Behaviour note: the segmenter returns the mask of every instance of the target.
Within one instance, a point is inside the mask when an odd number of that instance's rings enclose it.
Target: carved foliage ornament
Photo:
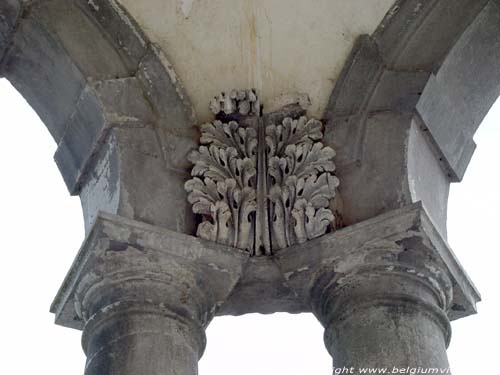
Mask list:
[[[321,143],[323,136],[322,123],[314,119],[281,117],[279,123],[275,123],[278,116],[261,117],[258,101],[254,91],[234,91],[230,94],[217,97],[211,103],[211,111],[230,121],[225,122],[218,120],[201,126],[201,147],[189,155],[189,159],[194,165],[191,179],[184,184],[194,213],[202,215],[202,222],[198,225],[197,236],[209,240],[249,251],[255,255],[270,255],[273,249],[280,249],[324,235],[335,218],[329,207],[330,201],[334,198],[339,181],[333,174],[335,167],[333,161],[335,151]]]

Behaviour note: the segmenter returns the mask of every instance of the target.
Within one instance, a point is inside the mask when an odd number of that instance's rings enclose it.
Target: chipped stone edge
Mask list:
[[[84,321],[75,318],[77,315],[74,302],[75,293],[79,282],[84,275],[86,267],[93,256],[99,258],[101,250],[99,244],[104,238],[128,244],[118,233],[122,234],[128,232],[137,234],[138,241],[144,241],[144,247],[168,256],[172,256],[185,261],[196,267],[207,268],[219,273],[236,272],[236,270],[227,270],[223,264],[245,264],[249,258],[248,252],[220,245],[194,237],[108,213],[100,212],[83,243],[50,308],[50,312],[55,314],[55,321],[58,325],[81,330],[84,326]],[[167,248],[163,248],[158,245],[166,240],[174,243]],[[213,261],[214,256],[221,261],[216,265]]]
[[[350,250],[341,249],[335,252],[338,242],[351,238],[356,238],[356,248],[375,239],[364,233],[369,230],[384,234],[382,238],[398,237],[407,232],[411,232],[423,238],[442,262],[448,271],[453,281],[453,303],[458,301],[465,308],[460,311],[447,311],[450,320],[455,320],[477,313],[476,305],[481,299],[479,292],[457,259],[454,253],[435,227],[421,202],[417,202],[399,209],[391,211],[370,219],[339,230],[338,231],[310,241],[306,243],[279,250],[276,254],[276,259],[288,284],[295,290],[299,298],[307,299],[315,281],[319,271],[333,260],[347,256]],[[316,256],[317,262],[322,263],[320,267],[310,267],[308,260]],[[298,288],[292,286],[293,278],[298,278]],[[292,263],[292,267],[287,267],[288,263]]]

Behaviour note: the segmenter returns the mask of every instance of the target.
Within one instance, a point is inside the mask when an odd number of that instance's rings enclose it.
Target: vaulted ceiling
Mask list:
[[[379,24],[395,0],[313,0],[309,1],[251,0],[120,0],[121,4],[128,10],[151,40],[159,45],[167,56],[181,80],[194,106],[200,121],[209,120],[208,102],[216,93],[233,88],[257,88],[268,110],[280,105],[293,94],[308,94],[311,100],[310,114],[321,118],[335,82],[356,39],[361,34],[371,34]]]

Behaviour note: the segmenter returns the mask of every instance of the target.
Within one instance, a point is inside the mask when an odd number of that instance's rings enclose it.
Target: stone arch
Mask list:
[[[193,126],[196,122],[194,113],[181,85],[167,59],[157,47],[149,41],[122,7],[115,1],[52,0],[48,1],[33,1],[7,0],[0,5],[0,44],[1,72],[27,100],[41,118],[58,145],[55,159],[70,192],[81,197],[87,231],[100,209],[190,234],[193,225],[189,207],[184,202],[183,183],[186,178],[185,150],[194,145],[197,134]],[[171,198],[180,200],[178,216],[165,215],[172,203]]]
[[[292,312],[314,311],[329,331],[338,309],[351,300],[350,287],[361,294],[354,297],[391,292],[396,274],[399,294],[369,302],[375,305],[423,307],[449,337],[448,321],[474,313],[479,296],[442,238],[446,233],[446,205],[449,183],[461,178],[474,147],[471,136],[500,90],[499,69],[499,35],[500,5],[498,0],[399,0],[373,35],[360,37],[333,92],[325,117],[327,124],[326,140],[340,152],[337,161],[344,205],[340,211],[347,226],[385,214],[369,222],[370,230],[357,225],[337,236],[326,236],[304,246],[282,251],[272,259],[248,259],[248,255],[192,238],[193,214],[185,201],[186,151],[196,144],[195,116],[174,72],[163,53],[148,41],[137,25],[114,0],[31,1],[7,0],[0,5],[0,35],[1,71],[34,107],[59,145],[55,158],[71,193],[80,195],[88,229],[98,219],[86,241],[79,256],[53,305],[58,324],[82,329],[91,314],[135,316],[144,313],[141,299],[134,299],[130,305],[121,306],[120,296],[149,296],[147,314],[162,316],[167,332],[175,320],[186,319],[186,337],[195,332],[196,348],[187,362],[175,364],[192,368],[203,350],[204,328],[214,315],[285,311]],[[417,270],[424,258],[436,274],[409,278],[406,266],[385,263],[396,258],[402,247]],[[103,299],[77,289],[82,280],[102,286]],[[371,264],[358,267],[351,254],[374,255]],[[404,301],[400,296],[410,290],[422,291],[421,282],[430,293]],[[139,269],[145,247],[154,253]],[[118,272],[122,261],[129,270],[125,276]],[[446,339],[439,342],[444,364]],[[344,274],[335,268],[338,260],[345,265]],[[481,74],[471,75],[471,68],[481,66]],[[124,288],[116,295],[110,286],[117,285]],[[200,301],[186,303],[189,293]],[[384,281],[378,285],[370,282],[372,276]],[[464,100],[463,92],[472,93],[472,100]],[[337,289],[340,278],[349,287]],[[155,321],[148,321],[147,332],[155,327]],[[153,278],[157,274],[170,276],[158,281]],[[132,275],[137,285],[124,283]],[[154,280],[156,289],[147,287]],[[97,331],[85,334],[97,337]],[[437,303],[430,296],[439,295]],[[132,322],[140,327],[141,319]],[[159,231],[155,226],[171,229]]]
[[[494,32],[498,23],[499,4],[497,0],[428,1],[398,0],[373,35],[359,38],[336,85],[325,113],[328,131],[326,137],[339,151],[337,162],[342,179],[343,221],[348,225],[421,199],[441,231],[445,233],[448,183],[462,178],[475,146],[472,139],[473,133],[500,91],[498,78],[498,33]],[[103,185],[116,184],[116,178],[103,180],[96,169],[98,160],[110,159],[102,146],[104,138],[116,133],[123,147],[130,139],[124,136],[125,128],[148,126],[133,133],[135,138],[145,138],[135,147],[162,159],[152,168],[163,173],[148,173],[166,177],[160,184],[156,176],[148,185],[169,185],[167,191],[176,199],[184,201],[182,187],[188,166],[184,151],[195,146],[197,133],[192,126],[196,121],[194,112],[171,65],[161,50],[151,43],[123,8],[114,0],[31,1],[7,0],[2,5],[0,31],[1,74],[11,81],[38,113],[59,146],[55,159],[72,194],[80,194],[88,228],[100,209],[188,233],[193,233],[192,216],[186,204],[178,219],[165,219],[164,211],[170,206],[167,200],[148,204],[140,198],[144,192],[129,180],[119,194],[96,199],[103,192]],[[354,187],[366,180],[374,182],[374,186],[359,190]],[[424,168],[431,176],[431,181],[425,181],[419,176]],[[414,154],[427,155],[426,159],[412,158]],[[164,196],[166,191],[155,191],[155,196]],[[139,208],[144,203],[153,214]],[[376,168],[385,164],[393,168]]]
[[[333,92],[326,113],[328,137],[339,152],[337,162],[342,183],[341,192],[344,199],[344,219],[347,224],[358,222],[388,210],[421,200],[442,234],[446,236],[446,212],[449,183],[461,180],[474,150],[473,134],[500,93],[500,38],[497,31],[500,20],[500,3],[496,1],[436,1],[398,0],[373,35],[359,38]],[[362,193],[355,187],[364,181],[374,182],[364,188]]]

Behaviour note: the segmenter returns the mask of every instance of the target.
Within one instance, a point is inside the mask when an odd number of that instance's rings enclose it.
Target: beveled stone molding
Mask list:
[[[170,311],[205,327],[227,298],[242,273],[242,268],[249,257],[246,253],[175,232],[113,215],[101,213],[89,233],[50,309],[56,316],[56,323],[71,328],[82,329],[92,316],[125,303],[137,306],[155,306]]]
[[[458,319],[476,312],[476,303],[481,300],[479,294],[449,247],[430,220],[421,204],[418,203],[387,213],[361,223],[348,227],[301,245],[277,251],[276,260],[288,286],[296,293],[298,299],[307,303],[320,316],[321,306],[325,301],[321,296],[325,293],[332,295],[331,287],[336,290],[341,284],[339,280],[343,280],[347,283],[357,275],[375,275],[379,273],[397,276],[402,275],[421,280],[420,286],[426,283],[427,287],[436,289],[433,293],[439,301],[438,305],[448,316],[450,320]]]
[[[113,215],[101,213],[83,245],[52,306],[58,324],[79,329],[84,327],[85,302],[81,299],[84,282],[92,281],[88,275],[102,275],[93,281],[100,282],[105,279],[99,259],[117,258],[123,263],[113,263],[106,266],[125,269],[149,259],[149,253],[157,255],[167,265],[169,259],[174,259],[187,269],[211,276],[199,290],[208,293],[206,305],[218,306],[211,314],[222,315],[238,315],[257,312],[263,313],[284,312],[296,313],[318,311],[322,292],[331,288],[341,275],[347,281],[350,273],[359,274],[381,273],[417,277],[421,271],[425,289],[429,289],[427,275],[442,285],[438,303],[452,321],[475,313],[480,296],[448,246],[430,220],[421,204],[413,204],[302,244],[279,250],[271,257],[250,257],[247,252]],[[155,262],[154,267],[162,269],[161,263]],[[447,285],[448,278],[451,283],[451,290]],[[427,263],[421,264],[424,257]]]
[[[500,68],[498,62],[500,58],[500,38],[498,34],[498,26],[500,22],[500,3],[495,0],[490,0],[464,32],[444,59],[439,71],[433,73],[422,92],[421,98],[416,106],[416,110],[428,135],[442,154],[442,158],[451,174],[452,181],[461,181],[474,152],[476,147],[473,136],[487,113],[500,94],[500,84],[497,79],[500,75]],[[475,1],[472,7],[479,7],[485,1]]]
[[[137,78],[124,78],[90,83],[84,89],[75,106],[75,111],[72,115],[54,157],[71,194],[78,194],[86,181],[86,176],[92,168],[93,161],[104,142],[109,131],[112,127],[135,128],[151,127],[155,123],[155,118],[148,103],[142,96],[141,84]]]
[[[325,327],[325,340],[327,348],[332,348],[334,340],[333,333],[338,330],[338,324],[349,319],[355,313],[375,307],[381,307],[413,311],[418,314],[425,314],[434,322],[441,332],[444,343],[448,347],[451,337],[451,328],[447,314],[452,300],[452,285],[446,271],[438,266],[436,260],[424,252],[421,247],[417,249],[403,248],[396,242],[386,241],[375,242],[366,245],[350,258],[340,261],[329,269],[325,267],[320,273],[312,291],[313,311]]]

